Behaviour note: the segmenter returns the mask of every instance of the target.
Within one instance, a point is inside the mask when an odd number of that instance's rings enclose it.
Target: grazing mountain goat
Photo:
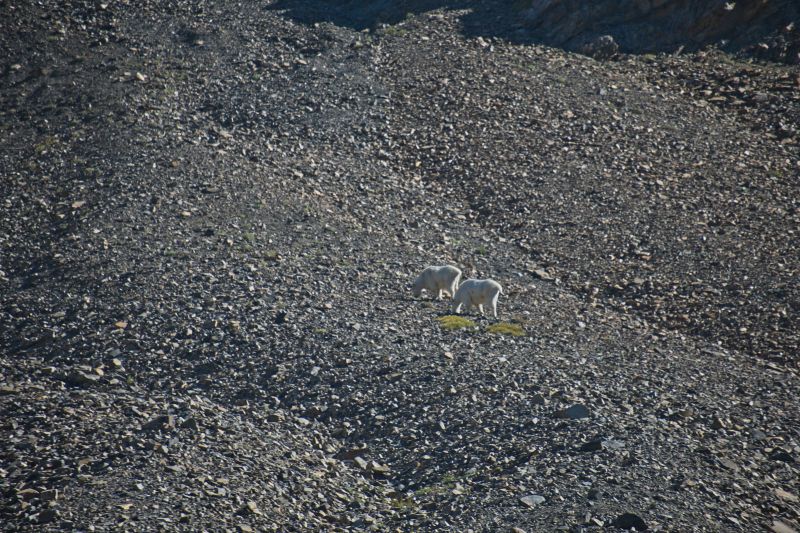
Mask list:
[[[416,297],[420,296],[423,289],[431,293],[436,293],[438,299],[442,299],[442,292],[446,291],[451,298],[455,294],[462,272],[457,267],[447,265],[445,266],[430,266],[424,269],[422,273],[416,278],[412,286],[412,294]]]
[[[501,285],[496,281],[489,279],[480,280],[476,279],[467,279],[458,288],[453,298],[453,312],[458,314],[463,304],[465,311],[473,306],[477,306],[483,316],[484,311],[483,306],[487,303],[491,305],[492,311],[495,318],[497,318],[497,304],[499,295],[503,293]]]

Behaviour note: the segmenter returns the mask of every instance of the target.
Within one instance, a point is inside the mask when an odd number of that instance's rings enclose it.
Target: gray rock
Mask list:
[[[772,451],[769,456],[770,460],[781,461],[791,463],[795,462],[794,458],[788,451],[778,448]]]
[[[52,522],[60,515],[56,509],[48,508],[38,513],[36,519],[39,524],[47,524]]]
[[[796,502],[800,501],[797,495],[794,494],[779,488],[775,489],[775,495],[779,498],[791,502]]]
[[[607,60],[612,58],[618,54],[619,50],[619,46],[611,35],[601,35],[581,46],[578,51],[583,54],[598,60]]]
[[[588,408],[581,404],[575,404],[568,408],[557,412],[556,415],[559,418],[563,418],[574,419],[572,420],[587,418],[590,416],[590,412]]]
[[[603,439],[594,439],[590,441],[583,444],[580,448],[581,451],[589,452],[594,451],[598,451],[603,449]]]
[[[358,456],[353,459],[353,461],[360,469],[365,471],[369,469],[369,464],[366,460],[359,456]]]
[[[778,520],[774,520],[770,528],[773,533],[798,533],[795,529],[788,525]]]
[[[161,415],[153,418],[141,426],[141,431],[153,431],[165,429],[171,429],[175,428],[175,419],[174,415]]]
[[[646,531],[649,529],[645,521],[639,516],[635,514],[625,512],[614,520],[611,525],[614,527],[627,530],[632,529],[639,531]]]
[[[739,466],[733,461],[729,459],[725,458],[721,459],[720,460],[720,464],[727,469],[732,471],[734,472],[738,472],[739,470]]]
[[[337,459],[345,461],[348,460],[353,460],[357,457],[366,453],[368,449],[365,447],[359,447],[355,448],[345,448],[338,452],[335,456]]]
[[[520,500],[524,505],[530,508],[533,508],[539,505],[545,501],[545,499],[542,495],[532,494],[527,496],[521,497]]]
[[[39,493],[39,497],[41,501],[46,502],[57,500],[59,496],[59,492],[58,489],[52,489],[48,490],[45,490]]]
[[[10,385],[4,385],[0,386],[0,396],[9,395],[15,394],[19,392],[14,386]]]
[[[189,417],[181,423],[181,427],[187,429],[194,431],[196,431],[199,429],[199,425],[197,419],[193,417]]]
[[[381,464],[375,461],[372,461],[369,466],[370,470],[374,473],[383,475],[387,475],[390,473],[390,469],[387,465]]]
[[[239,509],[238,514],[243,515],[260,515],[262,514],[255,501],[247,501],[246,504]]]
[[[90,374],[79,371],[71,371],[64,379],[65,383],[70,386],[84,388],[95,387],[100,381],[101,377],[96,374]]]

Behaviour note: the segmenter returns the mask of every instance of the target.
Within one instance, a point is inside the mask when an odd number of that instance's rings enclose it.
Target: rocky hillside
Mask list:
[[[0,526],[5,530],[461,531],[794,531],[800,527],[799,274],[800,190],[800,78],[794,66],[743,61],[713,50],[677,55],[620,55],[608,62],[510,38],[504,4],[415,5],[400,17],[361,26],[324,2],[102,1],[0,3],[0,432]],[[457,263],[469,277],[493,277],[505,286],[497,320],[473,316],[461,325],[447,320],[448,302],[410,298],[410,281],[426,264]]]

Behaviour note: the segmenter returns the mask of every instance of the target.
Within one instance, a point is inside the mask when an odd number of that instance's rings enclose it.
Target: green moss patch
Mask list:
[[[474,328],[477,326],[475,322],[469,319],[460,316],[452,315],[445,315],[437,318],[443,329],[451,331],[467,328]]]
[[[490,325],[485,329],[488,333],[508,335],[515,336],[525,336],[525,331],[521,325],[513,323],[501,323],[503,322]]]

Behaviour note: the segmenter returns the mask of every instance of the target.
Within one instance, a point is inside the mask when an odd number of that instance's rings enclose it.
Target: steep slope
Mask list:
[[[798,101],[791,70],[733,63],[723,56],[633,59],[609,65],[550,49],[471,37],[461,31],[461,11],[435,11],[368,33],[322,22],[302,25],[273,3],[141,2],[102,4],[74,2],[3,7],[2,150],[0,425],[0,520],[6,530],[63,529],[337,531],[587,530],[630,525],[675,530],[750,530],[798,521],[797,276],[797,133],[773,134],[767,117],[797,113]],[[448,304],[410,298],[408,280],[426,264],[449,261],[463,266],[469,276],[493,276],[504,284],[500,318],[524,329],[522,338],[491,334],[485,318],[468,330],[446,331],[436,321]],[[745,67],[768,94],[741,114],[685,80]]]

